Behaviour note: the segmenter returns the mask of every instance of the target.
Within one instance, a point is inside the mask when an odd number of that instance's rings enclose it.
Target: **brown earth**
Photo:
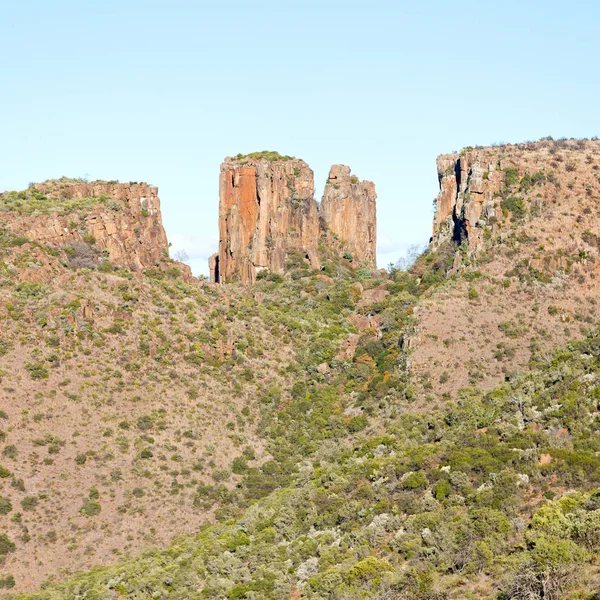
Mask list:
[[[263,443],[255,434],[257,415],[254,401],[258,382],[264,379],[277,382],[277,363],[289,350],[253,322],[221,323],[214,307],[229,305],[234,299],[211,285],[163,277],[157,270],[156,279],[122,274],[67,272],[45,285],[45,297],[18,308],[9,289],[0,287],[0,337],[9,349],[0,359],[0,429],[5,430],[0,463],[10,474],[0,480],[0,494],[11,499],[14,511],[1,519],[3,528],[18,546],[6,560],[4,569],[13,574],[18,583],[16,590],[34,590],[49,576],[62,576],[93,564],[105,564],[149,546],[164,545],[176,534],[195,531],[207,519],[211,519],[214,511],[195,502],[197,484],[221,482],[231,489],[239,477],[229,472],[231,460],[250,447],[257,463],[264,461]],[[268,356],[241,355],[237,348],[252,333],[255,344],[272,348]],[[252,375],[252,381],[228,374],[234,355]],[[84,505],[97,489],[99,515],[85,515]],[[29,251],[23,247],[11,257],[17,261]]]

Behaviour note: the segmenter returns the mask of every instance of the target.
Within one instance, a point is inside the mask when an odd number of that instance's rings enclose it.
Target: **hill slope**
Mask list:
[[[433,246],[441,251],[460,243],[459,250],[447,252],[453,271],[465,275],[439,288],[418,310],[419,332],[412,342],[412,361],[414,372],[424,385],[433,384],[438,392],[454,394],[460,387],[473,383],[487,387],[503,379],[506,372],[523,369],[538,351],[562,345],[572,337],[581,335],[597,323],[600,217],[600,140],[544,140],[536,143],[464,150],[460,155],[443,155],[437,160],[441,188],[434,220]]]
[[[595,291],[598,250],[596,226],[600,146],[597,141],[543,141],[535,144],[472,149],[439,159],[441,190],[431,246],[408,272],[359,269],[321,245],[318,272],[300,255],[288,254],[284,276],[266,271],[255,286],[215,286],[194,280],[167,258],[134,271],[104,263],[83,268],[69,261],[69,247],[48,247],[4,230],[0,268],[3,275],[0,347],[5,408],[0,503],[8,533],[0,541],[4,562],[0,585],[22,591],[36,590],[44,577],[65,578],[73,569],[116,562],[53,585],[26,598],[529,598],[591,597],[600,587],[597,565],[600,534],[600,349]],[[139,550],[166,544],[171,535],[190,532],[164,550]],[[33,268],[53,276],[32,277]]]

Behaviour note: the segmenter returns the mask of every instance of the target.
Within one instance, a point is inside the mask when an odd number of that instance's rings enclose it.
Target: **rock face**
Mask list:
[[[327,225],[329,231],[343,241],[342,244],[357,263],[363,263],[370,267],[376,267],[376,199],[375,186],[372,182],[364,181],[359,181],[358,177],[352,175],[349,167],[342,165],[333,165],[330,171],[320,208],[323,222]]]
[[[11,211],[0,212],[0,226],[40,243],[58,248],[66,247],[78,243],[87,243],[93,246],[107,259],[116,265],[137,269],[155,266],[161,259],[168,258],[168,241],[162,224],[158,188],[142,183],[115,183],[109,182],[75,183],[58,180],[34,185],[36,189],[47,197],[50,208],[43,211],[47,214],[26,213]],[[69,212],[52,209],[52,205],[71,199],[85,199],[86,208]]]
[[[433,226],[432,244],[435,248],[445,241],[452,240],[458,244],[467,241],[469,250],[474,251],[481,245],[482,237],[487,220],[496,216],[495,195],[506,186],[506,173],[502,169],[501,161],[490,159],[480,152],[474,150],[456,154],[440,155],[437,160],[437,167],[440,192],[436,200],[436,207]]]
[[[320,211],[314,197],[314,173],[304,161],[288,157],[251,155],[244,157],[226,158],[221,166],[220,179],[219,230],[219,252],[208,259],[212,282],[223,282],[235,280],[253,283],[262,270],[284,273],[288,256],[292,253],[300,254],[314,270],[320,267],[318,248],[323,236],[333,234],[346,240],[346,246],[356,260],[375,267],[375,184],[360,181],[350,175],[350,168],[339,165],[332,168]]]
[[[319,239],[318,209],[314,197],[314,183],[313,172],[304,161],[295,159],[285,160],[249,159],[243,160],[227,158],[221,166],[219,220],[220,245],[218,255],[212,264],[211,275],[216,274],[214,281],[231,280],[237,278],[244,282],[254,282],[258,273],[265,269],[275,272],[283,271],[288,251],[302,251],[314,268],[318,268],[317,248]]]

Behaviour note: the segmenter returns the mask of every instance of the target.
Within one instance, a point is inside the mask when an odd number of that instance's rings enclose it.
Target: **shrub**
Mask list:
[[[211,475],[215,481],[219,482],[228,480],[230,477],[230,471],[227,469],[214,469],[216,470],[212,471]]]
[[[15,581],[14,576],[10,574],[2,578],[0,578],[0,589],[11,589],[15,587],[16,583]]]
[[[384,573],[392,570],[391,565],[386,561],[373,556],[369,556],[355,564],[349,571],[346,578],[351,582],[358,580],[369,581],[374,582],[381,577]]]
[[[139,454],[139,458],[144,459],[148,459],[153,457],[153,453],[151,449],[149,448],[144,448]]]
[[[247,460],[243,457],[236,457],[231,464],[231,471],[236,474],[241,474],[246,471],[248,467]]]
[[[81,507],[79,511],[84,516],[90,517],[98,515],[101,511],[101,507],[99,503],[91,499],[86,499]]]
[[[6,534],[0,534],[0,557],[6,556],[8,554],[15,551],[16,545],[10,540]]]
[[[526,208],[523,199],[515,196],[510,196],[501,201],[501,208],[505,217],[510,211],[516,219],[523,219],[526,215]]]
[[[0,495],[0,515],[5,515],[9,513],[12,509],[12,504],[9,498]]]
[[[38,502],[38,498],[35,496],[26,496],[26,497],[22,499],[20,503],[21,507],[25,510],[34,510],[37,506]]]
[[[144,415],[139,417],[136,424],[139,430],[143,431],[147,431],[153,428],[154,424],[154,420],[152,416],[148,415]]]
[[[359,416],[352,417],[348,423],[347,427],[350,433],[357,433],[365,428],[368,424],[368,420],[366,416],[362,415],[357,415]]]
[[[506,177],[506,185],[510,187],[519,184],[519,174],[518,169],[514,168],[506,168],[504,170]]]
[[[46,379],[48,378],[49,374],[48,368],[42,363],[38,362],[32,362],[28,361],[25,365],[26,370],[30,373],[31,378],[35,380]]]
[[[413,490],[426,487],[428,482],[425,474],[421,471],[411,473],[403,482],[403,487],[406,489]]]
[[[36,300],[41,298],[48,293],[46,287],[41,284],[39,284],[27,281],[23,281],[15,286],[15,291],[14,293],[17,298],[24,300]]]

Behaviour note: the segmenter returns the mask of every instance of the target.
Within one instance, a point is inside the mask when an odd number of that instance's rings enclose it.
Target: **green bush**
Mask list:
[[[80,509],[80,513],[86,516],[90,517],[98,515],[101,511],[101,507],[99,503],[90,500],[86,500]]]
[[[0,495],[0,515],[5,515],[9,513],[12,509],[12,504],[9,498],[8,498],[4,496]]]
[[[350,433],[357,433],[364,429],[368,424],[368,420],[366,416],[362,415],[357,415],[359,416],[352,417],[348,423],[347,427]]]
[[[406,477],[403,482],[403,486],[405,489],[414,490],[421,488],[425,488],[428,483],[426,475],[421,471],[411,473],[408,477]]]
[[[0,557],[6,556],[8,554],[15,551],[16,545],[10,540],[6,534],[0,534]]]
[[[0,589],[11,589],[15,587],[16,583],[13,575],[7,575],[1,578],[0,579]]]
[[[47,295],[48,291],[44,285],[26,281],[24,281],[17,284],[14,289],[14,293],[16,297],[22,300],[37,300]]]
[[[517,219],[522,219],[527,215],[527,210],[523,199],[515,196],[510,196],[501,201],[501,208],[503,212],[504,216],[508,216],[509,212]]]
[[[518,169],[514,168],[506,168],[504,170],[506,177],[506,185],[510,187],[519,184],[519,174]]]
[[[22,499],[20,503],[21,507],[25,510],[35,510],[37,506],[38,502],[38,498],[35,496],[26,496],[26,497]]]
[[[25,365],[26,370],[30,373],[31,378],[35,380],[46,379],[48,378],[49,374],[48,368],[44,364],[40,362],[34,362],[28,361]]]

